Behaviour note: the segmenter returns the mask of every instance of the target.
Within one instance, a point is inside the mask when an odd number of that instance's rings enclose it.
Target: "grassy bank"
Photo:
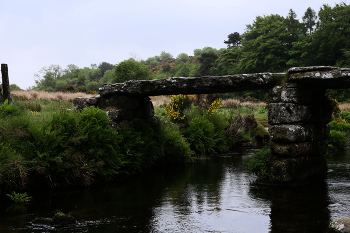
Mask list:
[[[183,108],[185,117],[181,119],[175,119],[165,112],[166,107],[175,103],[169,96],[151,97],[155,107],[156,114],[160,115],[160,120],[150,125],[141,120],[135,120],[128,127],[124,127],[116,131],[109,127],[109,120],[104,111],[91,107],[82,111],[66,110],[73,109],[72,100],[78,96],[93,96],[80,93],[54,93],[27,91],[17,91],[12,93],[13,100],[10,106],[5,103],[0,106],[0,191],[23,190],[30,188],[55,188],[79,185],[88,186],[98,182],[108,181],[126,175],[137,173],[160,164],[173,164],[193,161],[195,157],[208,157],[218,152],[227,150],[235,146],[258,139],[268,138],[268,134],[260,123],[256,121],[253,114],[258,113],[267,118],[266,109],[258,104],[254,107],[243,103],[227,105],[218,112],[219,106],[213,107],[209,102],[205,105],[201,104],[192,97],[187,96],[187,106]]]

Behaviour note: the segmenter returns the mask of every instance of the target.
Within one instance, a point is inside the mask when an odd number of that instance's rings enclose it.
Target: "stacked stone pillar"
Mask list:
[[[277,86],[273,88],[271,101],[268,106],[268,113],[270,138],[271,160],[271,176],[276,181],[287,183],[301,183],[317,177],[323,176],[327,171],[327,165],[324,156],[328,145],[327,140],[329,133],[329,127],[327,123],[331,121],[332,117],[332,113],[328,99],[325,95],[325,89],[292,83],[287,83],[283,86]]]
[[[154,109],[153,105],[148,96],[134,95],[124,95],[108,96],[104,96],[96,95],[98,96],[88,98],[80,97],[75,98],[73,101],[74,108],[78,110],[84,109],[85,107],[94,106],[104,110],[110,119],[112,127],[117,129],[122,125],[128,124],[135,119],[141,119],[148,120],[152,121],[154,116]]]

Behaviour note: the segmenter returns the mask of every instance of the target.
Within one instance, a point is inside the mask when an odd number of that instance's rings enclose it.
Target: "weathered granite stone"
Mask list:
[[[304,84],[315,87],[315,86],[327,88],[328,89],[333,88],[337,89],[344,88],[350,88],[350,68],[340,68],[328,66],[315,66],[313,67],[296,67],[289,69],[289,81],[297,83]]]
[[[117,122],[125,120],[131,120],[133,117],[133,112],[131,110],[121,109],[120,110],[110,111],[108,111],[106,112],[110,120]]]
[[[131,80],[123,83],[103,84],[101,88],[98,89],[101,96],[107,96],[124,95],[128,94],[133,95],[139,95],[152,96],[161,95],[184,94],[200,94],[223,93],[228,92],[249,90],[266,89],[271,88],[276,85],[277,81],[276,75],[280,75],[282,74],[264,73],[258,73],[254,74],[245,74],[221,76],[188,77],[174,77],[165,79],[153,80]]]
[[[73,99],[73,103],[74,109],[79,110],[85,109],[86,107],[95,106],[96,106],[100,98],[100,96],[98,95],[94,97],[85,98],[87,97],[77,97]]]
[[[284,158],[272,156],[271,160],[271,164],[272,168],[271,171],[276,180],[277,181],[285,183],[295,183],[307,181],[314,178],[319,177],[324,177],[328,169],[326,161],[324,157],[312,157],[308,156],[295,158]]]
[[[273,125],[269,127],[269,132],[271,136],[270,139],[277,142],[305,142],[307,141],[312,142],[325,140],[329,137],[329,133],[330,129],[328,124],[320,125],[303,125],[285,124],[280,125]]]
[[[154,109],[153,104],[150,99],[149,97],[139,96],[138,98],[139,106],[137,109],[133,110],[133,117],[136,118],[146,118],[146,119],[154,116]]]
[[[350,218],[342,217],[340,218],[338,218],[333,221],[332,222],[329,227],[337,231],[337,232],[344,233],[350,233]]]
[[[271,97],[270,102],[280,102],[281,98],[281,93],[283,89],[283,87],[281,86],[275,86],[271,91]]]
[[[281,91],[281,102],[288,103],[308,104],[314,103],[316,99],[319,99],[319,96],[309,89],[293,88],[286,88]]]
[[[271,153],[276,156],[281,157],[293,158],[307,156],[317,157],[321,157],[325,155],[328,144],[328,140],[323,140],[325,141],[315,142],[310,142],[288,143],[283,143],[272,141],[271,141],[270,145]]]
[[[110,97],[107,97],[102,99],[101,103],[99,104],[102,109],[106,107],[114,106],[115,107],[118,109],[123,109],[132,110],[136,109],[139,105],[138,99],[134,96],[114,96]]]
[[[310,106],[304,105],[300,105],[292,103],[270,103],[268,106],[268,122],[270,125],[279,124],[301,123],[302,123],[310,121],[311,117],[311,111]]]

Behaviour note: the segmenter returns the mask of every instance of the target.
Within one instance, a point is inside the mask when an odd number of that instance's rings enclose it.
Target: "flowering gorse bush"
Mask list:
[[[221,108],[223,105],[220,99],[217,99],[211,103],[207,110],[208,115],[210,116],[214,113],[215,113],[217,109]]]
[[[186,115],[184,114],[184,110],[190,106],[191,104],[189,97],[187,95],[183,95],[182,94],[178,95],[172,95],[171,98],[172,99],[171,103],[170,103],[166,105],[164,110],[166,115],[171,119],[169,120],[176,122],[180,122],[185,119]]]

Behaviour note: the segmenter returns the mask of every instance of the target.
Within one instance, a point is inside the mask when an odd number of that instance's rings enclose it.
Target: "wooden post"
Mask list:
[[[2,81],[3,97],[2,95],[3,99],[4,100],[8,99],[9,103],[11,101],[10,92],[9,80],[8,73],[8,68],[7,64],[1,64]]]

